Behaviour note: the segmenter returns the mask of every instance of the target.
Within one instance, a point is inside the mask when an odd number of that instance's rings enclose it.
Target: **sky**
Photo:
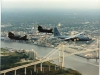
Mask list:
[[[100,0],[2,0],[1,6],[2,10],[6,10],[9,9],[7,10],[18,9],[100,9]]]

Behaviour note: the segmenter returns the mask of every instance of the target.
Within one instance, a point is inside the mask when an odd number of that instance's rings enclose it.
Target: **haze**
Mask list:
[[[2,0],[2,10],[13,10],[14,8],[14,10],[18,9],[16,10],[21,9],[26,9],[24,10],[31,9],[29,10],[34,9],[32,10],[37,9],[80,9],[78,10],[83,9],[98,9],[96,10],[100,9],[100,0]]]

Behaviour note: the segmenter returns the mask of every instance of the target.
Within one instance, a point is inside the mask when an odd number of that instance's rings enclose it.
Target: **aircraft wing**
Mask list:
[[[80,35],[84,33],[82,32],[75,35],[71,36],[70,35],[67,39],[66,37],[65,40],[75,39],[76,38]]]

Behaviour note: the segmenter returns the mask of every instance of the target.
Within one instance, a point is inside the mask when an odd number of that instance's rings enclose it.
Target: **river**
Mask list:
[[[65,60],[65,67],[74,69],[80,72],[81,73],[83,74],[81,75],[99,75],[99,60],[97,63],[94,59],[89,61],[88,61],[84,58],[83,58],[73,55],[74,56],[66,57]],[[52,48],[42,47],[40,46],[28,44],[15,42],[12,42],[8,43],[10,42],[5,42],[1,41],[1,47],[5,47],[17,49],[25,49],[29,50],[34,49],[37,53],[39,57],[43,57],[44,56],[52,50],[54,49]],[[56,64],[59,64],[57,63],[59,62],[55,61]]]
[[[31,49],[35,50],[38,54],[39,58],[40,56],[43,57],[44,56],[52,50],[53,48],[44,47],[31,44],[22,43],[14,42],[5,42],[1,41],[1,47],[6,47],[16,49],[20,49],[31,50]]]

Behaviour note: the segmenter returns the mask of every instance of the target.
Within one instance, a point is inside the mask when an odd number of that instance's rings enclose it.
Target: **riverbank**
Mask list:
[[[96,52],[88,52],[88,53],[83,53],[83,54],[75,54],[76,56],[82,57],[82,58],[86,58],[86,59],[99,59],[99,57],[96,57]],[[23,42],[5,42],[5,43],[18,43],[18,44],[24,44],[24,45],[28,45],[29,46],[29,45],[37,46],[37,47],[51,48],[51,49],[54,49],[54,47],[44,46],[43,45],[34,44],[34,43],[23,43]],[[70,51],[72,50],[66,51],[67,53],[71,53]],[[24,48],[20,48],[20,49],[24,49]],[[3,41],[4,42],[4,41]],[[10,47],[9,47],[10,48]],[[19,48],[19,47],[18,47]],[[40,50],[40,49],[39,49]]]

